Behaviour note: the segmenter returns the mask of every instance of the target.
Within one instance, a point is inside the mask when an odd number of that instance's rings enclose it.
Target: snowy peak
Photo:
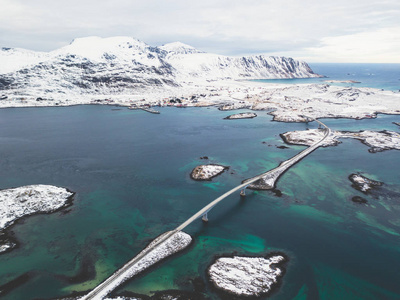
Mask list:
[[[20,49],[3,48],[0,52],[0,90],[6,90],[25,95],[43,95],[100,94],[104,95],[113,94],[129,94],[140,89],[145,90],[156,86],[175,87],[182,85],[186,82],[195,80],[204,81],[226,79],[249,79],[298,78],[317,77],[306,63],[283,57],[252,56],[246,57],[231,57],[202,52],[191,46],[179,42],[171,43],[158,47],[153,47],[131,37],[119,36],[106,38],[94,37],[80,38],[76,39],[69,45],[51,52],[37,52]]]
[[[80,38],[74,39],[71,44],[62,48],[51,52],[55,55],[64,55],[68,54],[81,56],[94,61],[98,61],[111,56],[125,58],[134,54],[139,54],[147,51],[149,47],[147,44],[131,37],[116,37],[104,38],[93,36],[92,37]]]
[[[168,43],[162,46],[158,47],[160,49],[166,51],[171,54],[186,54],[201,53],[205,53],[201,51],[200,51],[193,47],[189,45],[179,42],[174,42],[172,43]]]

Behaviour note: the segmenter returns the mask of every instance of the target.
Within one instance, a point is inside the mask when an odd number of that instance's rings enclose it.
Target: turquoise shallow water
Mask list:
[[[222,119],[229,114],[213,108],[185,109],[163,108],[160,115],[153,115],[142,111],[116,110],[103,106],[77,106],[79,107],[8,109],[0,110],[0,188],[40,183],[67,187],[77,193],[70,212],[33,216],[11,228],[14,235],[21,243],[18,249],[0,256],[0,285],[28,273],[30,278],[1,298],[8,299],[52,299],[68,295],[74,291],[84,291],[98,284],[137,253],[154,237],[177,226],[206,204],[238,184],[244,179],[266,171],[305,148],[291,145],[288,150],[276,148],[284,144],[278,135],[283,132],[318,127],[314,124],[294,124],[273,122],[265,112],[257,112],[258,118],[232,121]],[[398,262],[400,258],[400,199],[399,150],[370,154],[366,146],[355,140],[345,140],[340,146],[319,149],[284,174],[276,186],[284,194],[280,198],[269,192],[248,192],[244,201],[237,195],[232,195],[210,212],[208,225],[197,221],[186,230],[195,238],[190,249],[124,285],[122,290],[150,295],[154,292],[168,289],[193,290],[191,279],[199,277],[206,280],[206,270],[216,254],[235,252],[246,255],[263,255],[272,251],[284,251],[290,258],[281,288],[269,299],[400,299]],[[375,120],[323,120],[333,129],[348,130],[371,129],[400,130],[392,121],[400,122],[400,116],[381,115]],[[209,182],[191,181],[189,174],[196,165],[204,163],[201,156],[208,156],[211,162],[230,166],[230,170]],[[372,195],[364,195],[352,188],[348,176],[359,170],[371,178],[385,182],[381,191]],[[84,262],[94,275],[71,280],[79,273]],[[369,200],[367,205],[354,204],[350,199],[357,194]],[[212,299],[219,299],[207,282],[205,293]]]

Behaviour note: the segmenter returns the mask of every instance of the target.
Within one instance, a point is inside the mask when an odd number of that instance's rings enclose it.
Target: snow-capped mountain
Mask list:
[[[166,44],[159,47],[153,47],[133,38],[123,37],[102,38],[98,37],[77,38],[69,45],[51,52],[36,52],[22,49],[2,48],[0,52],[0,90],[11,90],[23,95],[66,94],[111,94],[128,93],[136,89],[144,89],[154,86],[180,86],[183,81],[230,79],[290,78],[317,77],[306,63],[283,57],[268,57],[263,55],[246,57],[231,57],[206,53],[198,50],[191,46],[179,42]]]

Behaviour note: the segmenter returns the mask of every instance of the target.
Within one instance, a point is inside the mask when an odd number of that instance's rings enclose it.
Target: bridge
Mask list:
[[[127,274],[131,268],[145,259],[147,255],[155,250],[176,233],[184,229],[197,219],[202,218],[203,221],[208,221],[208,214],[210,210],[227,197],[239,190],[241,190],[241,195],[244,196],[246,187],[259,180],[263,180],[267,186],[271,189],[274,187],[276,182],[281,175],[292,166],[319,147],[331,133],[331,129],[323,123],[316,119],[304,116],[307,120],[309,119],[318,122],[320,126],[324,127],[325,134],[321,140],[310,146],[293,157],[283,162],[277,167],[267,172],[246,180],[241,184],[230,190],[211,202],[172,231],[167,232],[154,243],[152,247],[147,248],[136,256],[90,292],[79,299],[82,300],[100,300],[104,298],[114,289],[127,279]]]

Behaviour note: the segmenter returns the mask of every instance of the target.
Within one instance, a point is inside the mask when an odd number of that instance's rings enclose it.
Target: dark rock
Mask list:
[[[368,193],[372,189],[374,189],[383,185],[383,182],[376,181],[368,178],[364,176],[359,173],[353,173],[348,177],[349,179],[352,183],[352,187],[364,193]]]
[[[367,203],[368,202],[365,198],[358,196],[353,196],[351,200],[356,203],[363,204]]]
[[[272,192],[276,195],[274,196],[281,197],[282,196],[282,192],[278,189],[273,189]]]

